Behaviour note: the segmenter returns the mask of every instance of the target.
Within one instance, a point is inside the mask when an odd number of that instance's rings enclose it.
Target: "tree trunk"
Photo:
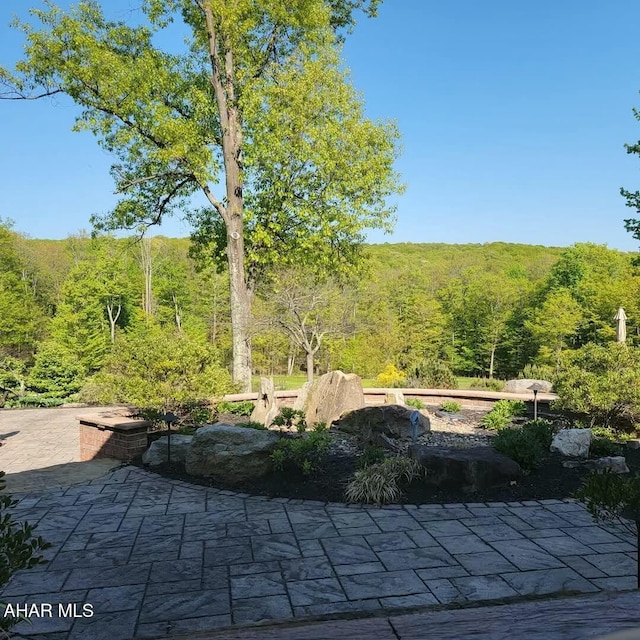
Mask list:
[[[242,234],[236,231],[233,225],[228,225],[227,249],[230,283],[230,310],[232,330],[232,341],[233,357],[232,372],[233,380],[241,386],[241,391],[251,392],[251,376],[252,372],[251,359],[251,344],[249,331],[251,307],[251,293],[245,281],[244,264],[244,250]],[[242,219],[237,216],[236,224],[242,230]]]
[[[114,304],[108,303],[107,306],[107,310],[109,319],[111,343],[114,344],[115,342],[115,332],[116,324],[121,312],[122,307],[120,303],[117,306],[117,311],[114,315]]]
[[[489,379],[493,378],[494,367],[495,357],[496,346],[492,344],[490,362],[489,375]]]
[[[148,323],[153,313],[152,292],[152,267],[151,244],[151,239],[146,237],[141,240],[140,247],[140,257],[144,280],[144,289],[142,297],[142,308]]]
[[[202,4],[208,35],[208,45],[212,71],[210,79],[218,108],[225,179],[226,205],[215,200],[209,188],[205,187],[205,193],[223,219],[227,234],[227,253],[230,282],[230,307],[233,357],[232,370],[233,381],[241,386],[242,391],[251,391],[251,344],[249,331],[252,293],[246,278],[244,255],[242,150],[243,144],[242,123],[235,93],[235,77],[234,56],[231,43],[217,23],[210,2]]]
[[[315,352],[312,350],[306,352],[307,379],[308,382],[313,382],[314,374],[314,356]]]
[[[172,295],[172,299],[174,306],[174,317],[176,324],[177,329],[179,333],[182,333],[181,316],[180,309],[178,303],[177,295],[173,291]]]

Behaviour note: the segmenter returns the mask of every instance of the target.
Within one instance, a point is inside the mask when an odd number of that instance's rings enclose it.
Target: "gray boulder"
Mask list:
[[[427,471],[425,480],[427,484],[441,488],[458,489],[467,492],[474,492],[497,486],[506,485],[513,481],[517,481],[522,475],[522,470],[516,462],[491,448],[486,446],[461,449],[454,449],[435,447],[430,447],[423,445],[410,445],[409,450],[409,455],[420,463]]]
[[[142,454],[142,462],[148,465],[155,466],[167,462],[168,458],[168,446],[169,436],[162,436],[151,443],[150,447]],[[171,434],[171,462],[185,462],[188,450],[194,437],[193,435]]]
[[[567,457],[582,458],[588,458],[589,450],[593,438],[591,429],[561,429],[554,436],[550,449],[553,452],[557,452]]]
[[[536,383],[543,387],[540,391],[543,392],[551,392],[552,388],[552,383],[544,380],[526,379],[514,379],[506,382],[504,388],[504,392],[532,394],[532,392],[529,387],[535,383]]]
[[[265,475],[272,469],[270,456],[280,436],[271,431],[219,424],[205,426],[199,429],[194,436],[186,457],[186,470],[188,474],[195,476],[208,477],[231,484],[235,484]]]
[[[296,410],[305,411],[305,408],[307,405],[309,391],[313,383],[306,381],[303,385],[294,401],[292,409]]]
[[[305,417],[307,425],[311,427],[317,423],[322,422],[329,426],[343,414],[347,412],[364,406],[364,395],[361,378],[354,374],[345,374],[340,371],[332,371],[315,380],[309,389],[305,409]]]
[[[414,409],[398,405],[378,405],[360,408],[344,414],[338,421],[334,422],[332,427],[349,434],[356,436],[362,445],[380,445],[388,447],[392,443],[388,441],[412,440],[413,432],[412,415],[416,415],[417,433],[418,437],[430,431],[430,422],[428,417]]]
[[[250,417],[250,420],[265,425],[266,427],[270,426],[275,418],[279,414],[279,409],[276,401],[274,384],[272,378],[261,377],[260,382],[260,389],[256,403]]]
[[[609,457],[603,457],[586,461],[584,465],[587,469],[600,471],[606,469],[618,474],[629,473],[629,469],[623,456],[611,456]]]

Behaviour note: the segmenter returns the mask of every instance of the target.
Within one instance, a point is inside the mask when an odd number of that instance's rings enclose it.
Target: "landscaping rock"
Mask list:
[[[419,437],[430,431],[430,422],[428,417],[412,408],[398,405],[379,405],[360,408],[347,413],[334,423],[332,427],[349,434],[356,436],[362,445],[376,445],[389,446],[389,438],[393,441],[412,440],[413,436],[413,426],[411,420],[413,414],[417,415],[417,436]]]
[[[262,377],[260,380],[261,383],[260,390],[253,412],[252,412],[249,420],[260,423],[266,426],[270,426],[277,415],[279,411],[275,395],[275,390],[273,380],[269,378]]]
[[[489,447],[477,447],[462,449],[455,449],[432,447],[421,445],[410,445],[409,450],[409,455],[427,469],[425,483],[441,488],[458,489],[469,492],[482,490],[497,486],[506,485],[519,479],[522,475],[522,469],[515,461]]]
[[[307,402],[309,391],[313,383],[306,381],[303,385],[294,401],[292,409],[296,410],[305,411],[305,409]]]
[[[531,394],[533,393],[529,387],[535,383],[540,384],[543,388],[539,391],[546,392],[551,392],[552,388],[552,383],[544,380],[526,379],[514,379],[506,382],[504,388],[504,392],[517,393],[526,393]]]
[[[361,378],[354,374],[345,374],[340,371],[332,371],[315,380],[309,390],[306,404],[304,408],[307,425],[311,427],[317,423],[322,422],[329,426],[343,414],[347,412],[364,407],[364,396]]]
[[[406,404],[405,400],[404,395],[401,391],[397,390],[393,390],[386,393],[385,398],[385,404],[402,405]]]
[[[627,473],[630,471],[623,456],[613,456],[609,457],[603,457],[586,461],[583,465],[590,470],[604,470],[606,469],[618,474]]]
[[[578,458],[587,458],[589,453],[589,449],[593,438],[591,429],[562,429],[555,434],[550,449],[553,452],[557,452],[564,456]]]
[[[269,472],[271,468],[270,456],[280,437],[274,432],[221,424],[202,426],[194,435],[186,457],[186,470],[189,475],[208,477],[231,484],[235,484],[262,476]]]
[[[163,436],[152,442],[147,450],[142,454],[142,463],[154,466],[167,462],[168,458],[168,446],[169,436]],[[171,434],[171,462],[185,462],[188,450],[194,436],[191,435]]]

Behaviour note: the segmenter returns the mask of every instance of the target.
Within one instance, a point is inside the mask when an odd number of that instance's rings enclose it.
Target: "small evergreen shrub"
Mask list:
[[[453,401],[445,401],[440,405],[439,409],[447,413],[458,413],[462,408],[461,404],[457,402]]]
[[[420,400],[416,398],[411,398],[406,400],[406,405],[409,406],[416,408],[416,409],[421,410],[425,408],[425,404]]]
[[[525,379],[542,380],[552,382],[555,375],[555,372],[553,367],[547,365],[527,364],[518,376],[519,379]]]
[[[222,401],[217,404],[216,408],[217,414],[228,413],[243,416],[250,416],[254,408],[254,403],[251,401],[240,401],[236,402]]]
[[[525,470],[529,471],[538,466],[543,455],[544,451],[542,446],[535,433],[530,430],[525,430],[511,427],[507,427],[502,429],[493,437],[492,442],[493,447],[498,451],[514,460]]]
[[[499,431],[505,428],[511,422],[511,417],[498,412],[491,411],[480,420],[480,424],[483,428],[494,431]]]
[[[376,376],[376,383],[379,387],[394,388],[400,388],[406,386],[406,375],[392,364],[391,363],[386,365],[386,366],[382,372]]]
[[[457,389],[457,379],[448,365],[443,361],[436,359],[425,359],[419,363],[415,369],[414,374],[408,382],[408,386],[415,388],[432,388]]]
[[[498,391],[502,391],[504,387],[504,381],[492,378],[476,378],[471,381],[470,387],[471,389],[482,390]]]

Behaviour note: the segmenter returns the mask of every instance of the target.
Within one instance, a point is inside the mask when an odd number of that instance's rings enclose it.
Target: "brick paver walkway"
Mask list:
[[[595,525],[581,505],[572,501],[439,505],[372,508],[248,496],[167,480],[134,467],[126,467],[76,487],[24,495],[15,515],[38,524],[38,532],[54,543],[47,565],[15,575],[0,597],[11,604],[46,602],[54,606],[54,617],[33,618],[33,624],[17,627],[21,633],[44,640],[152,638],[264,621],[432,606],[559,592],[586,593],[634,588],[636,566],[633,542],[614,530]],[[57,603],[92,604],[95,615],[89,618],[58,617]]]
[[[81,410],[73,408],[0,410],[0,469],[6,473],[7,491],[14,492],[44,490],[58,486],[67,486],[101,476],[122,463],[112,459],[99,459],[87,462],[80,463],[79,429],[76,416]]]

